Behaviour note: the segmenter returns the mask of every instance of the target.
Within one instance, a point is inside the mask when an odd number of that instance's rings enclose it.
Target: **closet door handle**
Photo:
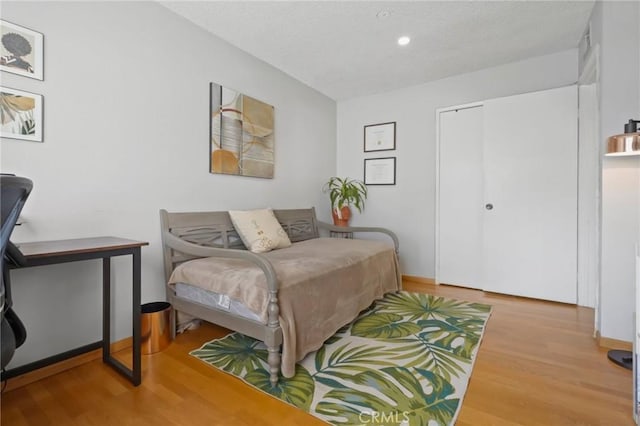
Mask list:
[[[488,202],[485,206],[485,209],[488,210],[492,210],[493,208],[493,204],[489,203]]]

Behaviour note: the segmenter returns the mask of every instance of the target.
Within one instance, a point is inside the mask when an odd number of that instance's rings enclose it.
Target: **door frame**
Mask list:
[[[440,150],[441,139],[440,120],[440,116],[442,113],[478,107],[482,107],[485,103],[481,101],[480,102],[476,102],[447,107],[439,108],[435,110],[436,126],[436,151],[435,155],[436,161],[435,174],[436,172],[435,181],[436,186],[435,191],[435,244],[434,259],[435,263],[434,268],[435,274],[434,281],[436,285],[440,284],[439,278],[440,276]]]
[[[599,330],[599,313],[601,278],[601,228],[602,196],[601,192],[602,184],[602,167],[604,152],[604,144],[599,140],[600,134],[600,62],[599,45],[595,45],[588,53],[585,59],[583,68],[577,82],[579,91],[578,108],[578,116],[580,117],[581,100],[580,95],[580,86],[595,84],[595,124],[594,129],[595,139],[590,147],[592,151],[588,154],[597,156],[597,170],[590,170],[596,182],[595,188],[589,188],[594,198],[595,204],[587,211],[578,210],[579,221],[586,221],[592,225],[589,229],[578,230],[578,252],[583,254],[584,264],[580,264],[581,257],[579,253],[578,274],[578,305],[595,308],[595,331]],[[587,234],[592,234],[594,245],[592,250],[579,246],[580,242],[588,238]],[[589,272],[589,265],[595,265],[595,276]],[[585,145],[579,139],[578,150],[584,149]],[[578,181],[579,186],[581,177],[579,174]],[[582,156],[579,152],[578,162]]]

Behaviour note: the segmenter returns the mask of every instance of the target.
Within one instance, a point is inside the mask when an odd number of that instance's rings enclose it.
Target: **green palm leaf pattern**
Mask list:
[[[418,332],[422,329],[418,324],[404,320],[403,316],[393,313],[383,313],[377,312],[360,318],[356,320],[351,329],[351,334],[355,336],[373,338],[392,339],[396,338],[407,337]]]
[[[418,293],[401,292],[388,295],[382,300],[377,303],[380,312],[390,312],[409,317],[408,320],[414,321],[419,319],[440,318],[464,318],[477,316],[479,312],[489,313],[490,309],[489,305],[477,304],[472,304],[451,299]]]
[[[401,292],[387,295],[362,313],[354,322],[343,327],[319,349],[297,363],[295,376],[291,378],[280,378],[276,386],[272,386],[269,379],[266,349],[262,343],[236,333],[219,340],[208,343],[191,354],[223,370],[240,377],[253,386],[332,424],[360,425],[369,424],[434,426],[453,424],[461,405],[473,364],[491,308],[487,305],[459,301],[423,294]]]
[[[266,349],[260,349],[261,342],[238,333],[234,333],[223,339],[213,341],[206,344],[200,349],[192,351],[190,354],[195,356],[225,371],[238,375],[251,371],[262,366],[266,362],[268,353]]]
[[[469,358],[474,347],[476,346],[480,339],[484,324],[482,320],[473,318],[469,319],[449,319],[448,321],[436,320],[421,320],[417,322],[424,331],[419,337],[427,340],[432,343],[436,343],[440,346],[448,349],[464,358]]]
[[[451,397],[454,391],[453,387],[437,375],[425,370],[415,370],[418,375],[424,377],[429,383],[430,392],[424,390],[422,385],[412,370],[402,367],[388,367],[381,370],[371,370],[352,376],[353,383],[357,385],[365,385],[375,389],[380,395],[364,395],[356,388],[349,388],[333,390],[327,393],[315,409],[320,413],[328,417],[336,424],[360,424],[375,413],[384,414],[391,423],[397,424],[407,419],[410,425],[428,425],[432,420],[442,425],[449,424],[458,407],[459,399]]]
[[[281,377],[275,387],[270,383],[270,376],[268,370],[261,368],[256,369],[250,372],[245,376],[245,380],[259,389],[295,406],[308,411],[313,398],[315,387],[315,382],[307,370],[297,363],[294,377],[290,378],[285,378]]]
[[[465,368],[471,361],[454,353],[450,350],[424,340],[411,344],[402,348],[414,356],[410,357],[407,355],[397,357],[400,361],[404,360],[403,365],[430,370],[447,380],[451,380],[454,377],[460,377],[461,373],[465,373]],[[408,363],[406,359],[411,359]]]
[[[349,381],[354,374],[366,371],[373,367],[379,368],[387,366],[396,365],[388,359],[389,355],[393,355],[394,351],[388,349],[383,346],[357,345],[348,343],[335,348],[331,348],[330,356],[325,360],[325,356],[328,345],[325,345],[317,351],[314,360],[315,372],[313,376],[319,382],[331,387],[341,388],[346,386],[341,381]]]

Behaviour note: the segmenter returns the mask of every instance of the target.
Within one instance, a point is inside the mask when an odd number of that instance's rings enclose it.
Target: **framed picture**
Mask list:
[[[215,174],[227,174],[265,178],[273,178],[274,172],[274,107],[268,104],[234,90],[215,83],[210,83],[210,133],[209,172]]]
[[[386,158],[373,158],[364,160],[364,183],[367,185],[395,185],[396,169],[396,157],[390,157]]]
[[[0,137],[17,139],[40,142],[43,142],[43,99],[42,95],[35,94],[5,87],[0,87]]]
[[[364,152],[380,151],[391,150],[395,150],[395,144],[396,122],[389,122],[387,123],[383,123],[364,126]]]
[[[43,81],[44,51],[44,35],[35,31],[0,19],[0,70],[18,74]]]

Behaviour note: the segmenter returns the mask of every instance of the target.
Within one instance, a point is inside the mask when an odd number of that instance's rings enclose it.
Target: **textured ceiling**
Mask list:
[[[237,47],[257,57],[332,98],[338,100],[387,91],[493,66],[576,47],[585,29],[594,3],[589,1],[348,1],[177,1],[160,3]],[[400,47],[395,42],[400,35],[409,35],[412,41],[408,46]],[[388,17],[376,17],[380,11],[387,11]]]

